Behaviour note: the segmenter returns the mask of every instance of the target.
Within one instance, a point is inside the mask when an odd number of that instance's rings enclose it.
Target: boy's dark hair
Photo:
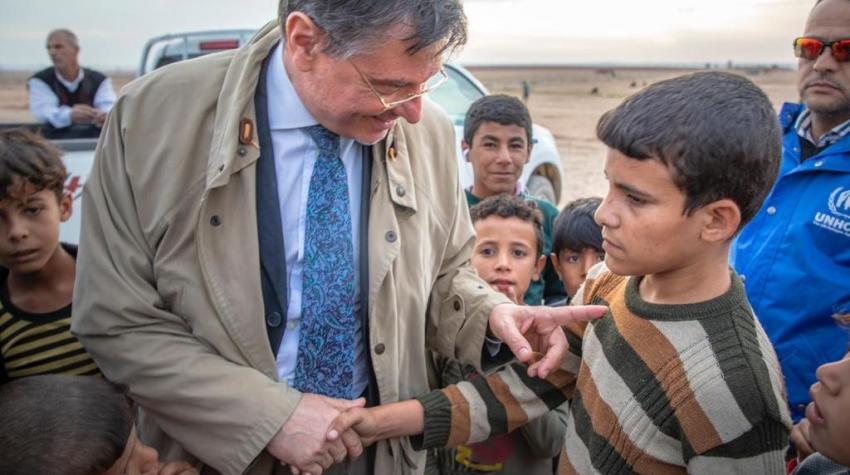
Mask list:
[[[577,199],[567,204],[556,218],[553,225],[553,236],[552,251],[557,257],[563,249],[578,252],[586,248],[591,248],[599,252],[604,252],[602,248],[601,226],[595,222],[594,215],[602,200],[596,197]]]
[[[133,406],[124,391],[114,384],[97,377],[51,374],[17,379],[0,386],[0,446],[4,452],[0,459],[0,474],[26,474],[86,475],[104,473],[118,460],[124,451],[133,426]]]
[[[528,147],[532,146],[532,121],[528,109],[522,101],[515,97],[504,95],[488,95],[478,99],[470,106],[466,114],[464,124],[464,140],[471,148],[475,134],[483,122],[493,122],[503,125],[516,125],[525,129],[527,137]]]
[[[23,129],[0,130],[0,200],[9,198],[18,199],[22,198],[27,184],[34,187],[36,191],[49,190],[54,192],[58,200],[62,198],[64,191],[64,183],[67,176],[67,172],[62,159],[62,152],[38,135]]]
[[[536,257],[541,257],[543,250],[543,217],[541,212],[534,201],[524,199],[518,196],[505,194],[501,194],[489,197],[474,205],[470,209],[471,219],[473,223],[491,216],[498,216],[502,218],[516,218],[528,223],[532,224],[535,231],[536,241]]]
[[[657,159],[671,170],[672,181],[686,194],[684,214],[689,214],[701,207],[720,199],[732,199],[741,210],[740,230],[757,212],[777,176],[781,153],[781,131],[775,111],[765,93],[749,80],[739,75],[719,72],[698,72],[658,82],[627,98],[619,106],[603,114],[597,125],[597,137],[608,146],[633,159]]]

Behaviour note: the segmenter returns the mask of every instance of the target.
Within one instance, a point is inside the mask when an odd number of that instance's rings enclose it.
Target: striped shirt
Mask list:
[[[521,371],[502,371],[488,377],[484,382],[461,383],[420,399],[425,409],[424,446],[452,445],[485,439],[521,424],[571,398],[561,473],[650,473],[654,474],[703,473],[784,473],[784,455],[791,426],[779,364],[767,338],[748,305],[741,280],[733,272],[733,283],[728,293],[703,303],[683,305],[655,305],[641,300],[638,290],[640,279],[617,276],[603,270],[592,275],[574,301],[610,306],[607,316],[575,330],[570,339],[571,352],[561,369],[545,380],[530,379]]]
[[[0,269],[0,384],[15,379],[40,374],[98,375],[101,374],[94,362],[74,336],[70,333],[71,315],[71,304],[50,313],[36,314],[26,312],[14,306],[9,297],[6,282],[9,270]],[[76,249],[69,246],[65,246],[75,257]]]
[[[796,121],[794,126],[799,136],[814,145],[819,149],[833,144],[849,134],[850,134],[850,120],[844,122],[824,134],[817,140],[814,139],[812,132],[812,124],[811,111],[806,107]]]

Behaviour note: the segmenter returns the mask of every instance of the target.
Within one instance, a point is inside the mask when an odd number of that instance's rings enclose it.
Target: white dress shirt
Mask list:
[[[71,107],[59,104],[59,99],[49,85],[37,78],[31,78],[28,82],[30,113],[41,123],[49,123],[56,128],[68,127],[72,124],[71,113]],[[93,107],[104,112],[109,112],[115,102],[116,98],[110,79],[106,77],[95,93],[93,100]],[[72,93],[76,91],[84,77],[83,68],[79,68],[78,76],[72,81],[68,81],[55,71],[56,78]]]
[[[297,358],[301,317],[306,210],[310,181],[318,150],[314,142],[303,129],[318,123],[307,110],[297,94],[284,68],[281,42],[272,53],[266,76],[269,127],[274,151],[281,222],[284,241],[288,291],[286,315],[286,328],[277,356],[277,368],[280,379],[292,384]],[[368,385],[368,371],[359,312],[361,306],[359,264],[360,223],[363,162],[363,147],[352,139],[340,137],[340,155],[346,169],[351,214],[355,283],[356,343],[353,394],[360,395]]]

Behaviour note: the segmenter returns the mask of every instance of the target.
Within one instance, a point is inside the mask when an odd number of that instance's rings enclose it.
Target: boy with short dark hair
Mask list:
[[[585,279],[589,269],[600,262],[604,261],[605,253],[602,247],[601,227],[595,221],[594,216],[597,209],[601,203],[601,199],[593,197],[574,200],[565,206],[554,222],[554,228],[552,250],[550,257],[552,265],[567,291],[567,298],[560,302],[556,302],[551,305],[565,305],[574,296]]]
[[[535,203],[517,196],[502,194],[490,197],[471,207],[470,213],[476,236],[471,262],[482,279],[516,303],[522,305],[524,296],[534,277],[540,274],[546,259],[542,253],[543,239],[542,224],[543,218]],[[566,430],[566,412],[560,408],[549,412],[514,431],[481,442],[448,449],[438,449],[429,454],[426,474],[455,475],[484,472],[509,474],[522,472],[527,475],[551,475],[553,468],[552,459],[559,453]],[[443,387],[466,380],[484,380],[473,368],[433,353],[437,387]],[[524,372],[522,365],[514,364],[511,370]]]
[[[113,475],[136,474],[167,475],[197,475],[197,471],[185,462],[160,463],[157,451],[138,440],[135,429],[132,402],[121,388],[99,377],[82,377],[55,374],[34,376],[13,381],[0,387],[0,445],[3,449],[0,459],[0,473],[11,475],[49,474],[58,475]]]
[[[596,134],[609,147],[605,169],[611,187],[595,216],[602,229],[606,266],[595,267],[574,299],[576,303],[607,304],[608,315],[589,324],[569,325],[570,353],[560,369],[545,380],[523,381],[528,390],[516,391],[517,374],[509,382],[499,373],[489,376],[485,385],[464,382],[418,399],[419,405],[403,402],[406,413],[388,429],[358,411],[341,417],[332,427],[335,432],[353,422],[356,430],[385,437],[421,433],[423,447],[449,446],[487,438],[507,426],[525,421],[569,399],[570,409],[560,473],[783,473],[790,423],[780,368],[775,354],[747,301],[741,279],[729,268],[728,253],[732,238],[758,209],[777,174],[780,150],[779,127],[769,100],[750,80],[729,73],[705,72],[660,81],[635,94],[600,119]],[[483,394],[497,394],[485,405],[471,403]],[[378,406],[375,420],[387,419]]]
[[[533,149],[532,122],[528,109],[518,98],[505,95],[489,95],[476,100],[468,109],[464,123],[464,135],[461,146],[467,161],[471,163],[473,170],[473,185],[465,191],[469,208],[486,198],[500,194],[516,195],[535,203],[543,216],[543,255],[548,256],[551,249],[553,222],[559,211],[552,203],[529,195],[520,189],[519,179]],[[564,298],[564,289],[551,264],[547,262],[541,275],[533,280],[524,298],[525,304],[536,305]]]
[[[99,375],[97,366],[70,332],[71,304],[74,285],[76,247],[59,243],[59,225],[72,215],[72,197],[64,191],[66,172],[60,152],[39,136],[24,130],[0,130],[0,374],[0,384],[11,379],[47,373],[63,373],[77,375]]]

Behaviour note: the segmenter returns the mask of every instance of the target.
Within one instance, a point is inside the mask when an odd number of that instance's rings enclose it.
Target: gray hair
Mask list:
[[[286,20],[291,13],[298,11],[308,15],[326,35],[323,51],[330,56],[346,58],[368,51],[385,39],[392,30],[401,25],[409,27],[409,35],[400,39],[413,42],[407,51],[410,55],[444,41],[437,53],[451,52],[463,46],[467,40],[466,18],[460,0],[280,0],[278,14],[280,24],[283,28]]]
[[[60,29],[55,29],[50,32],[47,37],[48,39],[53,36],[57,34],[61,34],[65,36],[68,40],[69,44],[75,49],[79,49],[79,42],[77,37],[71,30],[63,28],[58,28]]]

